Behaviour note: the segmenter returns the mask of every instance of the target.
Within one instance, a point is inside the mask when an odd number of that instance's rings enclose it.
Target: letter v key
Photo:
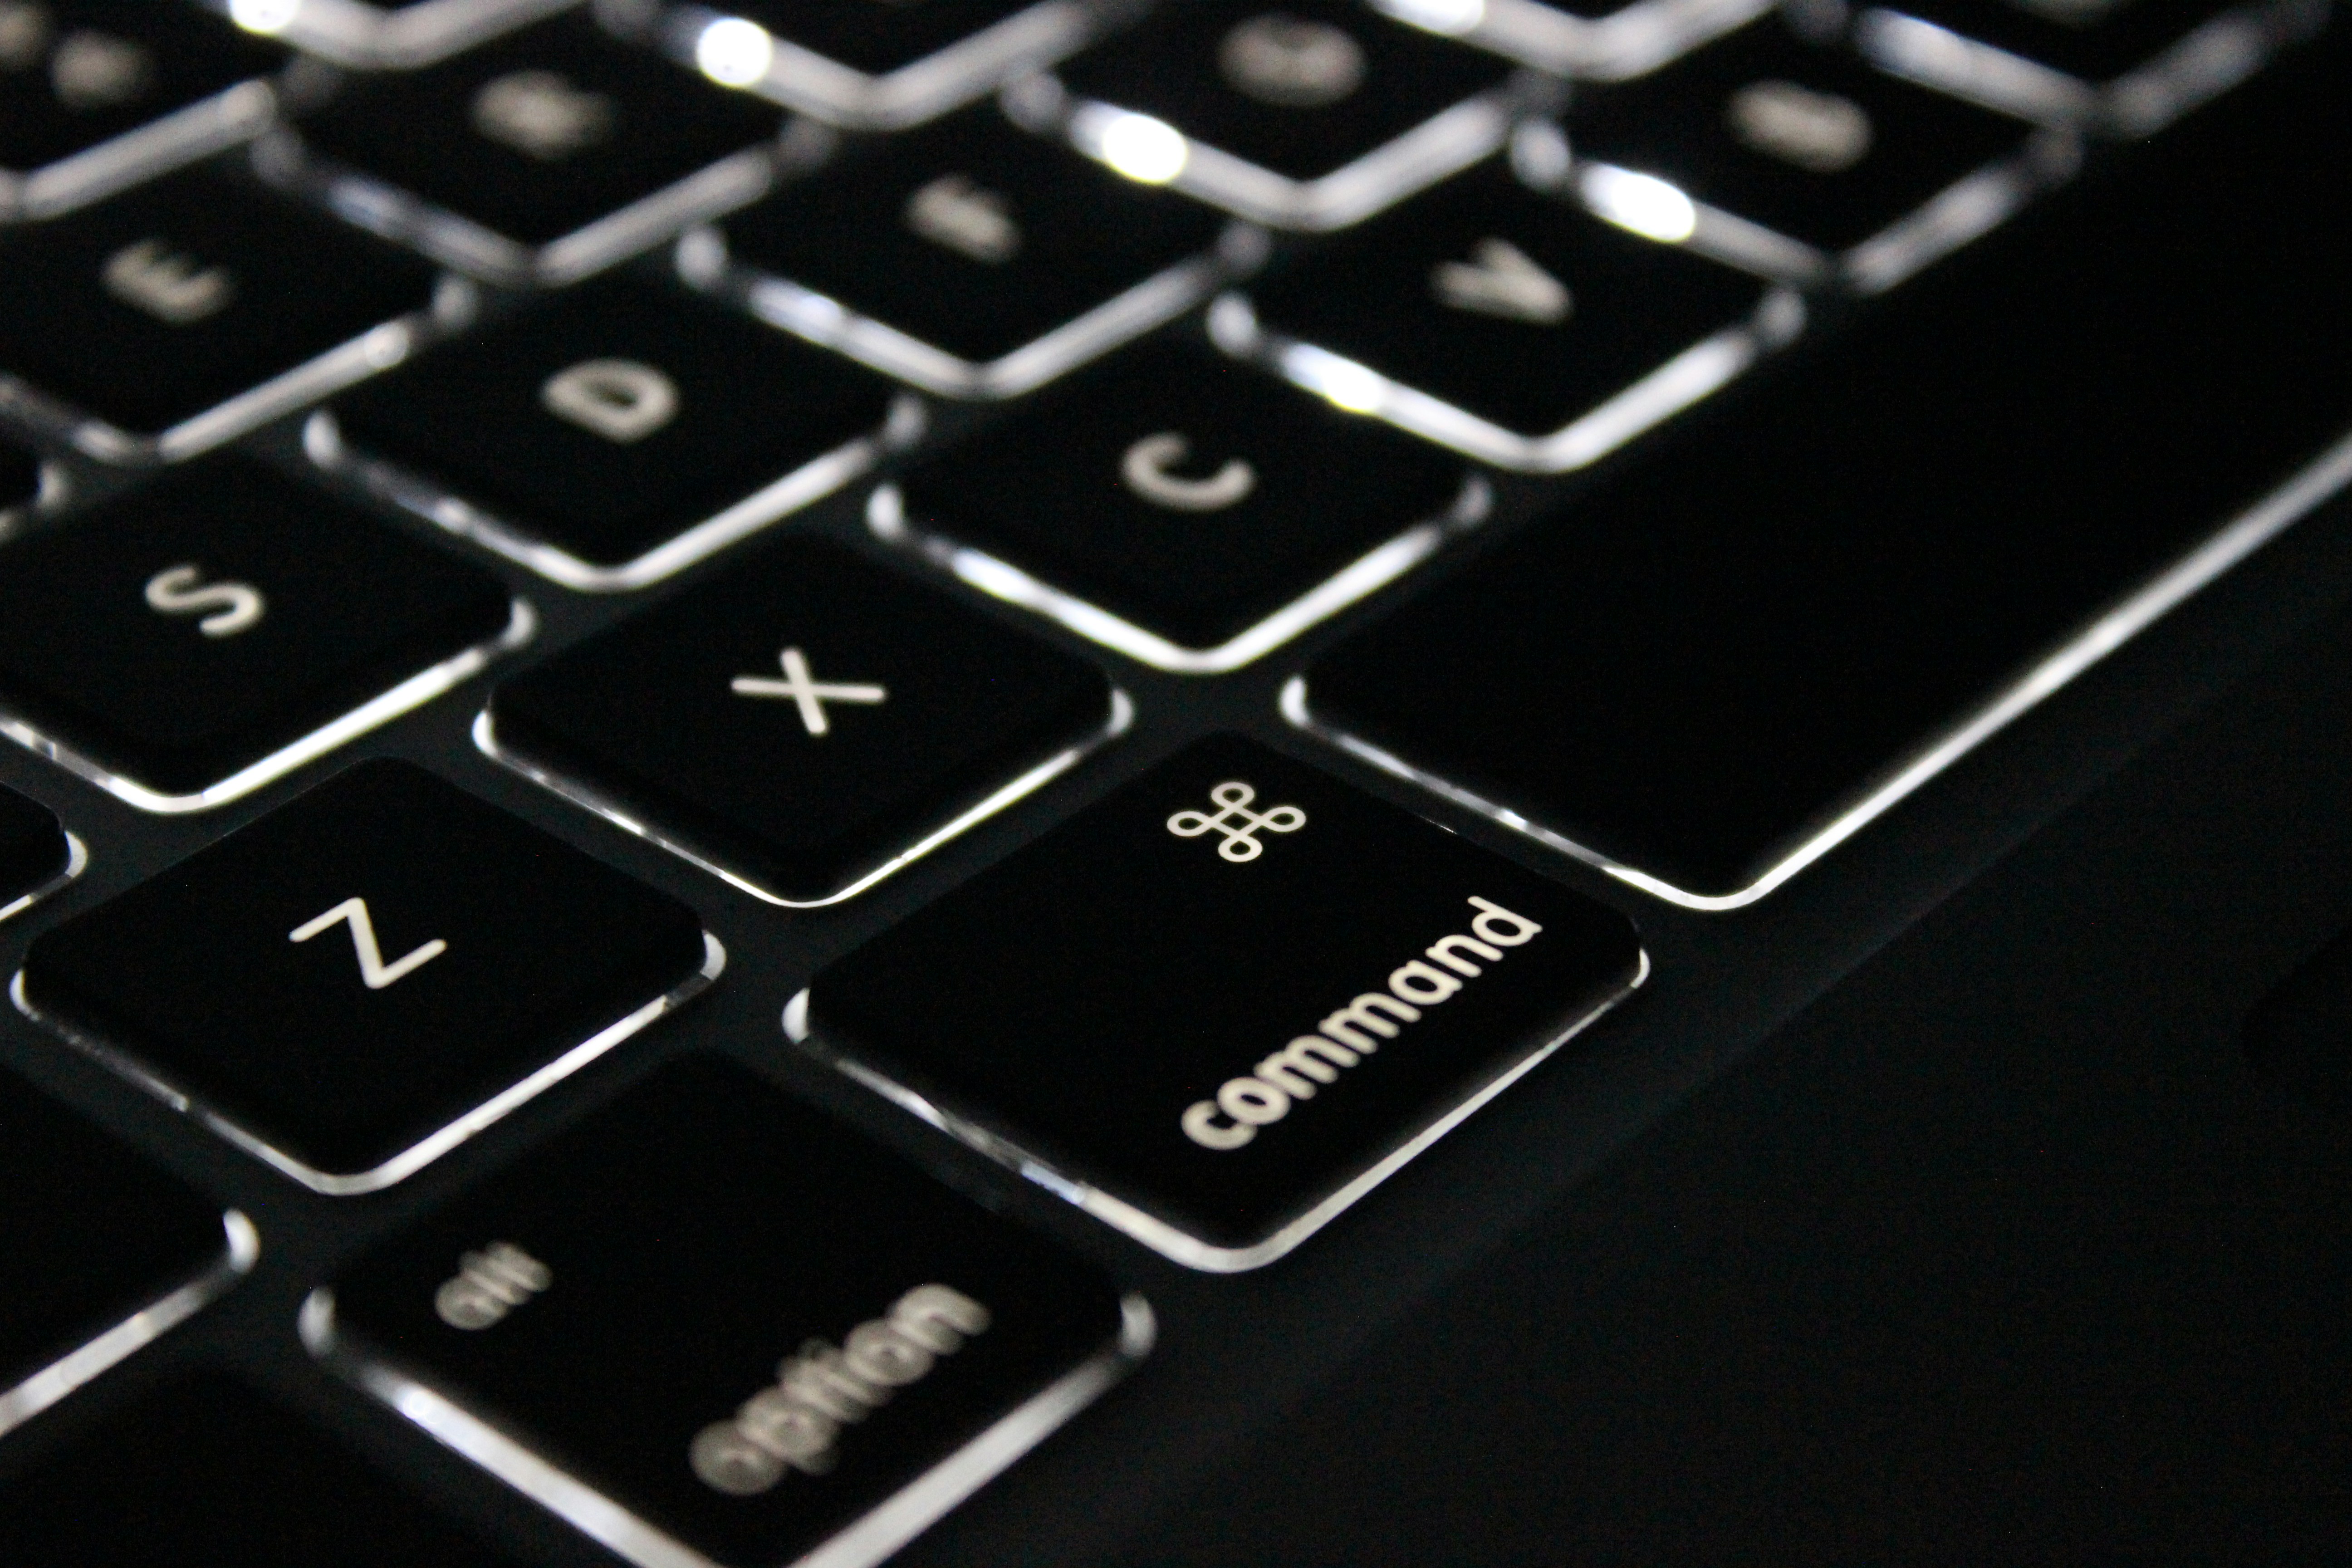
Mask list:
[[[447,951],[447,943],[439,938],[429,941],[390,965],[383,964],[366,901],[352,897],[289,933],[290,942],[304,943],[339,923],[348,922],[362,980],[370,990],[382,990],[393,984]]]

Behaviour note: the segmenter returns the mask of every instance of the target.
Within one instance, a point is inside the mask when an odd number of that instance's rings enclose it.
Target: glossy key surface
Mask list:
[[[430,302],[436,273],[430,265],[246,181],[202,169],[174,174],[79,214],[0,236],[0,262],[9,284],[0,294],[0,377],[12,379],[136,437],[162,433]]]
[[[1872,70],[1850,52],[1811,45],[1768,17],[1637,82],[1593,92],[1567,120],[1569,140],[1578,154],[1664,178],[1697,200],[1824,250],[1843,250],[1905,217],[1969,174],[2022,145],[2026,130],[2019,121]]]
[[[743,267],[814,292],[938,352],[969,362],[993,362],[1075,322],[1167,270],[1213,249],[1223,222],[1213,213],[1171,193],[1119,179],[1050,141],[1013,127],[992,105],[979,105],[851,156],[731,219],[725,227],[731,254]],[[1056,358],[1087,358],[1151,322],[1112,323]],[[803,331],[827,342],[831,318],[807,318]],[[788,323],[794,318],[753,294],[754,308]]]
[[[1190,747],[817,975],[795,1027],[815,1049],[983,1131],[1007,1162],[1042,1162],[1051,1186],[1182,1263],[1223,1270],[1276,1258],[1399,1164],[1459,1111],[1508,1081],[1638,984],[1646,960],[1624,917],[1316,770],[1239,737],[1216,736]]]
[[[382,760],[360,764],[118,898],[37,938],[26,959],[25,993],[33,1010],[65,1037],[151,1087],[168,1084],[214,1130],[318,1190],[344,1193],[386,1186],[646,1023],[716,973],[698,918],[688,908],[407,763]]]
[[[1003,1219],[733,1063],[691,1057],[667,1067],[603,1110],[405,1230],[340,1276],[305,1319],[311,1347],[351,1375],[382,1366],[370,1386],[415,1410],[403,1384],[423,1384],[457,1409],[433,1421],[435,1434],[582,1525],[628,1541],[648,1561],[761,1565],[799,1561],[829,1541],[839,1563],[874,1563],[1068,1417],[1149,1347],[1150,1316],[1094,1266]],[[552,1466],[590,1495],[533,1484],[528,1454]]]
[[[222,1289],[252,1263],[250,1230],[240,1215],[228,1223],[237,1233],[239,1255],[233,1260],[222,1207],[153,1168],[147,1160],[12,1073],[0,1073],[0,1434],[21,1425],[108,1364],[135,1351]],[[78,1352],[89,1366],[59,1365]]]
[[[184,4],[158,4],[152,0],[14,0],[0,8],[0,171],[33,172],[98,146],[280,66],[288,51]]]
[[[908,470],[900,483],[911,529],[976,547],[1185,651],[1222,646],[1267,621],[1388,541],[1455,512],[1464,500],[1465,467],[1437,448],[1328,404],[1198,344],[1162,339],[1076,377],[1015,419]],[[1177,656],[1146,646],[1142,656],[1161,663]]]
[[[68,744],[89,771],[130,782],[131,797],[151,808],[180,807],[401,684],[502,637],[515,623],[512,599],[494,577],[447,552],[410,538],[344,500],[237,453],[210,457],[100,507],[73,525],[19,540],[0,552],[0,710],[41,736]]]
[[[624,44],[578,8],[424,69],[353,78],[327,108],[301,122],[303,142],[325,157],[524,247],[544,246],[656,194],[731,154],[774,138],[780,118],[772,107],[719,88],[652,53]]]
[[[2244,131],[2183,162],[2146,161],[2045,208],[1910,286],[1829,350],[1801,361],[1717,420],[1672,433],[1559,514],[1310,669],[1306,704],[1316,721],[1684,896],[1752,898],[1836,840],[1821,838],[1872,789],[2027,674],[2053,684],[2308,506],[2289,497],[2149,596],[2140,589],[2340,439],[2352,422],[2352,194],[2334,156],[2248,167]],[[2285,135],[2343,123],[2290,102]],[[2121,604],[2126,613],[2092,634],[2081,628]]]
[[[1406,203],[1247,291],[1265,329],[1331,352],[1507,430],[1528,436],[1549,433],[1628,387],[1692,345],[1752,314],[1761,291],[1755,280],[1715,262],[1625,233],[1559,199],[1528,190],[1498,159]]]
[[[793,537],[743,558],[715,577],[498,688],[489,710],[498,752],[514,763],[772,900],[804,904],[846,896],[1002,793],[1066,766],[1113,726],[1114,702],[1103,675],[1087,663],[822,540]]]
[[[205,1371],[139,1394],[60,1444],[0,1464],[0,1539],[7,1540],[12,1568],[185,1568],[196,1563],[235,1563],[243,1568],[512,1568],[525,1561],[465,1533],[352,1453],[345,1444],[227,1374]]]
[[[817,497],[871,462],[871,453],[842,450],[880,435],[894,393],[881,377],[693,295],[632,278],[583,284],[539,310],[467,335],[334,405],[343,439],[498,521],[520,541],[546,544],[578,564],[571,576],[627,565],[829,455],[838,454],[833,475],[810,473],[797,491],[746,510],[770,519]]]

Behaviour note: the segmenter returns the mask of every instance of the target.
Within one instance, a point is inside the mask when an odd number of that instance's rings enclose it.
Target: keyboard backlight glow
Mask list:
[[[747,88],[765,79],[773,63],[775,41],[766,29],[752,22],[738,17],[721,17],[705,26],[696,41],[695,57],[698,68],[710,80],[729,88]]]
[[[1603,219],[1643,237],[1667,243],[1679,243],[1688,239],[1696,228],[1696,211],[1689,197],[1676,187],[1655,177],[1606,165],[1592,165],[1583,171],[1579,184],[1587,206]]]
[[[1281,354],[1282,369],[1294,383],[1318,394],[1343,411],[1358,414],[1376,413],[1387,400],[1388,380],[1368,367],[1308,345],[1297,344],[1286,348]]]
[[[1167,123],[1147,115],[1122,111],[1107,118],[1096,132],[1097,156],[1113,170],[1137,183],[1164,184],[1179,176],[1189,159],[1189,145],[1181,133]]]
[[[239,28],[259,35],[272,35],[281,32],[291,24],[302,7],[303,0],[232,0],[229,9],[230,18]]]
[[[1486,8],[1485,0],[1389,0],[1383,8],[1400,20],[1433,33],[1448,36],[1460,36],[1474,30],[1485,18]]]

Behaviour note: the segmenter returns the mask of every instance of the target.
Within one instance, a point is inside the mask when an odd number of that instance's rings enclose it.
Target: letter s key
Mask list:
[[[203,636],[216,639],[231,637],[251,628],[262,619],[267,606],[263,595],[250,584],[234,581],[204,585],[201,567],[185,563],[157,574],[145,584],[144,597],[149,606],[160,614],[170,616],[197,615],[211,611],[197,626]]]

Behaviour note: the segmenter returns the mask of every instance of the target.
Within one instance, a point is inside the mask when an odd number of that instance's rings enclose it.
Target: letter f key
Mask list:
[[[303,944],[339,923],[348,923],[362,981],[372,992],[387,988],[447,951],[447,942],[437,938],[425,943],[389,965],[383,963],[365,900],[352,897],[289,932],[289,942]]]

